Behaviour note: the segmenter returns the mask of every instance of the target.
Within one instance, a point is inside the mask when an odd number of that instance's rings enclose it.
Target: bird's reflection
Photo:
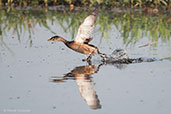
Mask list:
[[[101,65],[100,64],[97,68],[95,65],[87,65],[83,66],[79,66],[75,68],[70,72],[68,73],[63,77],[51,77],[51,81],[54,82],[63,82],[67,80],[75,80],[78,86],[80,93],[82,97],[91,109],[100,109],[101,107],[101,105],[95,90],[94,87],[94,85],[91,75],[97,72],[98,72],[99,69]]]
[[[94,75],[92,74],[97,73],[102,65],[110,65],[114,66],[119,69],[122,69],[126,67],[128,65],[126,64],[120,64],[113,62],[106,61],[105,63],[103,62],[99,62],[101,63],[97,66],[91,64],[93,63],[89,62],[87,63],[90,65],[80,66],[76,67],[68,73],[66,74],[62,77],[51,77],[51,82],[60,83],[60,82],[64,82],[68,80],[75,80],[78,86],[80,93],[82,97],[91,109],[100,109],[101,107],[100,100],[99,100],[95,90],[94,88],[94,84],[91,75]]]

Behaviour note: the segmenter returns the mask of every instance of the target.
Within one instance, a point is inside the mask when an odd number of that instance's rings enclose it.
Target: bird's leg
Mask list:
[[[101,56],[103,60],[101,61],[105,62],[108,57],[107,56],[105,53],[101,53],[98,48],[97,52],[100,56],[100,58]]]
[[[87,59],[82,59],[82,61],[90,61],[92,57],[90,54]]]
[[[92,55],[91,53],[86,60],[89,62],[90,60],[91,62]]]
[[[91,59],[90,61],[87,61],[88,65],[92,65]]]
[[[91,62],[92,54],[90,54],[87,59],[82,59],[82,61],[84,61],[88,62],[89,65],[93,64]]]
[[[92,65],[92,64],[91,60],[86,60],[89,58],[85,59],[82,59],[82,61],[85,61],[89,64],[87,65]]]

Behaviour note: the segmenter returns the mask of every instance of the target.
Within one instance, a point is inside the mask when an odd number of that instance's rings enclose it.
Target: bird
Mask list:
[[[75,51],[83,54],[88,55],[87,59],[84,59],[82,60],[91,61],[92,56],[96,55],[94,54],[99,54],[103,59],[104,61],[106,54],[100,52],[98,48],[95,46],[91,44],[88,43],[93,39],[92,36],[94,29],[98,14],[99,9],[97,8],[95,11],[85,18],[81,24],[78,29],[77,34],[74,40],[72,41],[68,41],[62,37],[57,35],[50,38],[48,41],[60,41],[64,43],[67,47]]]

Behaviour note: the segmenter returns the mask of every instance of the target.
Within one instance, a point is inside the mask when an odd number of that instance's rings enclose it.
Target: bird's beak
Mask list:
[[[48,38],[48,41],[52,41],[51,37],[49,40]]]

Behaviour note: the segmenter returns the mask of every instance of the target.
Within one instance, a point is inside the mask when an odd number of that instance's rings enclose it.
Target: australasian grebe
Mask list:
[[[95,12],[94,12],[90,15],[84,19],[84,20],[80,26],[78,30],[77,36],[76,36],[75,40],[71,41],[68,41],[63,38],[60,36],[55,36],[51,37],[48,41],[61,41],[68,47],[77,52],[84,54],[89,55],[87,59],[87,61],[90,61],[93,55],[94,56],[96,53],[99,54],[104,60],[106,55],[101,53],[97,47],[93,45],[89,44],[88,44],[92,39],[92,34],[94,30],[94,25],[95,25],[98,13],[98,9],[96,9]]]

